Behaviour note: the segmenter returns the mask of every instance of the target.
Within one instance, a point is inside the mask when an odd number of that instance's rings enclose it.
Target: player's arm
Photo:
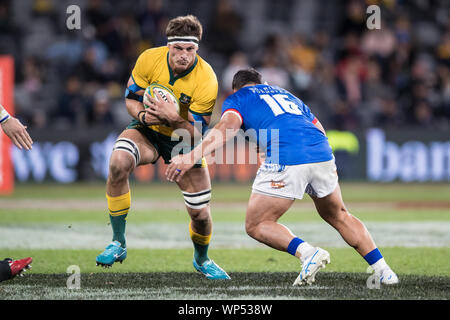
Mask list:
[[[25,148],[27,150],[31,150],[33,142],[31,138],[26,129],[27,127],[22,125],[22,124],[18,119],[13,117],[6,111],[2,105],[0,105],[0,124],[4,132],[19,149]]]
[[[196,163],[205,156],[210,154],[217,149],[223,146],[226,142],[228,140],[234,137],[237,133],[242,124],[242,118],[233,112],[225,112],[217,125],[208,132],[202,143],[198,145],[189,153],[176,156],[172,159],[166,171],[166,176],[169,181],[179,181],[184,174]]]
[[[125,91],[125,102],[128,113],[143,124],[148,126],[153,125],[165,124],[164,122],[146,112],[145,106],[149,104],[144,95],[145,90],[150,83],[149,76],[153,71],[155,59],[152,49],[149,49],[140,54],[131,73],[130,77],[127,83],[127,87]]]
[[[125,93],[125,102],[128,113],[134,118],[142,122],[142,117],[139,117],[141,111],[144,111],[143,98],[145,89],[141,88],[136,84],[130,75]]]
[[[202,158],[210,154],[217,149],[223,146],[227,141],[235,136],[239,130],[242,124],[241,118],[235,114],[230,112],[226,112],[222,117],[215,127],[210,130],[200,145],[193,149],[192,153],[194,157],[194,163],[198,162]]]
[[[184,119],[180,115],[170,102],[165,101],[157,91],[156,93],[157,97],[156,99],[147,93],[145,95],[145,99],[149,101],[148,107],[146,110],[147,114],[159,119],[164,122],[169,126],[174,129],[182,129],[186,130],[191,138],[191,141],[195,141],[197,137],[201,137],[202,133],[189,121]],[[208,124],[210,120],[209,116],[203,119]],[[194,118],[191,113],[190,115],[191,119],[195,119]]]
[[[209,114],[205,115],[201,115],[193,112],[190,109],[188,112],[188,122],[192,125],[193,125],[197,132],[201,133],[202,138],[203,137],[208,129],[209,128],[209,124],[211,120],[211,115]]]
[[[187,120],[183,118],[171,108],[165,108],[161,107],[155,114],[160,116],[167,120],[173,129],[183,129],[190,133],[191,142],[195,143],[199,140],[198,137],[202,137],[208,128],[210,121],[213,108],[215,104],[218,92],[218,84],[217,79],[212,69],[209,73],[205,74],[205,78],[202,79],[202,85],[197,88],[195,94],[195,101],[191,104],[189,108]]]
[[[145,89],[137,85],[134,80],[132,76],[130,76],[125,93],[125,99],[126,107],[128,112],[131,116],[139,121],[143,124],[148,126],[153,125],[166,124],[165,122],[158,118],[148,113],[144,107],[144,103],[149,104],[144,95]]]

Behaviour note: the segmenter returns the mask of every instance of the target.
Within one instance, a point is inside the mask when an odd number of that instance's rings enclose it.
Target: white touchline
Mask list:
[[[72,222],[70,228],[64,223],[56,224],[38,223],[0,225],[0,249],[92,249],[104,246],[104,239],[110,236],[110,227],[105,224]],[[379,247],[450,247],[450,221],[424,221],[372,222],[368,221],[366,225]],[[171,223],[163,222],[141,223],[133,223],[130,218],[127,228],[127,242],[130,247],[137,248],[192,248],[192,243],[186,236],[186,223]],[[300,235],[309,242],[316,245],[332,247],[348,247],[337,232],[325,222],[284,222],[293,232]],[[246,235],[244,224],[240,222],[227,222],[215,221],[214,247],[221,248],[257,248],[264,246]],[[20,242],[13,240],[19,238],[23,239]]]

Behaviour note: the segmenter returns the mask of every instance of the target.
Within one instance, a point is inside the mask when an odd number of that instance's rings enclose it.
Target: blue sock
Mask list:
[[[383,257],[378,248],[376,248],[364,256],[364,258],[367,262],[369,265],[373,265],[375,263],[379,260],[383,258]]]
[[[287,251],[289,253],[294,256],[295,256],[297,249],[300,244],[304,242],[303,240],[297,237],[296,237],[292,239],[288,246]]]

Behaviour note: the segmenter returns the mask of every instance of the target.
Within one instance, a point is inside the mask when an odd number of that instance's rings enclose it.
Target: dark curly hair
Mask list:
[[[166,37],[175,36],[194,36],[201,40],[203,31],[202,26],[198,18],[192,15],[188,15],[184,16],[180,16],[170,20],[167,26],[166,31]]]

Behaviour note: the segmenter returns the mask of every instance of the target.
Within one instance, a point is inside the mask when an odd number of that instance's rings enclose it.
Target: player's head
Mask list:
[[[241,88],[246,85],[253,84],[251,85],[257,84],[261,84],[262,82],[262,78],[260,73],[254,69],[250,68],[248,69],[239,70],[234,76],[232,82],[232,88],[234,92],[238,91]]]
[[[169,63],[174,72],[178,73],[182,73],[193,65],[197,52],[199,43],[202,37],[203,29],[202,31],[202,26],[198,18],[192,15],[188,15],[186,16],[180,16],[170,20],[166,29],[166,34],[168,42],[167,44],[169,49]]]

